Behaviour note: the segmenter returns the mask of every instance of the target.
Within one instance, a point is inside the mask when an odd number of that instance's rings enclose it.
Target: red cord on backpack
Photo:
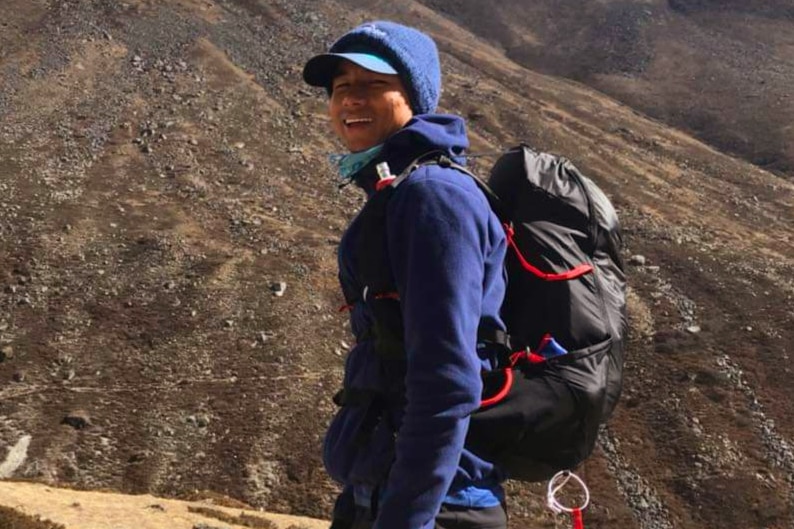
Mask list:
[[[542,271],[528,262],[521,252],[515,240],[515,232],[513,227],[507,223],[503,225],[505,231],[508,244],[512,247],[519,261],[524,269],[542,280],[551,281],[562,281],[574,279],[593,271],[593,266],[585,263],[578,265],[572,269],[560,274],[548,273]]]

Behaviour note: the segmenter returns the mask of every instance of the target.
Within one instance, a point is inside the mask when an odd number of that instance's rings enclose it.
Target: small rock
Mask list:
[[[92,425],[89,415],[85,411],[81,410],[77,410],[72,412],[67,415],[62,419],[61,424],[65,424],[70,426],[78,430],[82,430]]]
[[[169,281],[164,284],[164,288],[167,290],[172,290],[176,288],[176,282],[174,281]]]
[[[4,289],[5,293],[13,294],[17,292],[17,286],[13,285],[9,285]]]
[[[754,331],[752,326],[747,326],[746,328],[745,326],[745,331],[750,332]]]
[[[12,376],[12,380],[15,382],[20,383],[24,382],[24,381],[26,377],[25,372],[21,371],[16,371],[18,372],[14,372]]]
[[[271,290],[275,296],[279,297],[283,296],[286,290],[287,286],[286,282],[279,282],[271,284]]]
[[[198,145],[198,141],[194,138],[192,139],[190,139],[189,142],[190,145],[196,146]]]
[[[644,255],[634,255],[629,258],[629,263],[636,266],[645,266],[647,261]]]
[[[686,331],[692,334],[696,334],[701,332],[701,327],[696,325],[693,325],[686,328]]]
[[[0,363],[6,360],[10,360],[14,358],[14,348],[10,345],[4,345],[0,350]]]
[[[234,320],[228,319],[223,321],[225,322],[223,323],[225,328],[232,328],[234,325]]]
[[[258,337],[258,341],[263,344],[269,340],[269,337],[266,332],[262,331],[264,332],[259,332]]]

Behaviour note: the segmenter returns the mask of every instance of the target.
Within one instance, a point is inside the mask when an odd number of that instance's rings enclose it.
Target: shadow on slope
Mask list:
[[[35,517],[26,515],[10,508],[0,506],[0,527],[12,529],[65,529],[63,525],[44,520],[37,516]]]

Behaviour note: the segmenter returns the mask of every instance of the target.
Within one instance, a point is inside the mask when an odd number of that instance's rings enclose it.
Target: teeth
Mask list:
[[[347,119],[344,121],[347,125],[359,123],[368,123],[372,121],[372,119],[368,118],[355,118],[353,119]]]

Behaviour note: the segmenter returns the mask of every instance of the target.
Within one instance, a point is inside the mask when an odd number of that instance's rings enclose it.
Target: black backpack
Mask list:
[[[620,252],[622,242],[617,214],[605,194],[566,159],[534,151],[523,145],[505,152],[496,162],[487,183],[445,156],[432,153],[416,161],[370,199],[360,213],[363,219],[356,255],[361,285],[367,285],[364,293],[344,293],[349,305],[362,299],[371,306],[375,321],[371,330],[376,350],[399,379],[402,368],[402,318],[385,252],[373,250],[384,247],[387,202],[402,180],[421,165],[434,164],[454,168],[474,178],[505,227],[510,247],[505,264],[509,282],[501,313],[509,334],[480,328],[477,345],[498,347],[501,369],[484,373],[482,405],[471,417],[466,447],[483,458],[498,464],[515,480],[536,481],[547,479],[560,470],[573,469],[593,451],[600,425],[609,418],[621,393],[624,344],[627,327],[625,308],[625,278]],[[370,405],[370,416],[366,423],[375,426],[384,406],[373,406],[373,401],[386,402],[401,399],[398,380],[390,394],[373,396],[346,387],[335,399],[339,405]]]

